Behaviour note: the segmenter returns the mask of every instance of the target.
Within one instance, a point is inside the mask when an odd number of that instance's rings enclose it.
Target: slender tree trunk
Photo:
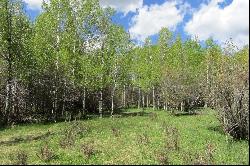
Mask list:
[[[113,116],[114,110],[114,97],[115,93],[116,85],[115,85],[112,90],[111,95],[111,116]]]
[[[100,80],[101,84],[101,87],[99,101],[99,110],[100,118],[102,118],[103,114],[103,91],[102,93],[104,82],[103,83],[104,79],[103,81],[104,77],[104,64],[105,66],[104,57],[104,44],[106,43],[102,42],[101,51],[101,70],[102,68],[101,72],[102,71]]]
[[[114,95],[112,93],[111,98],[111,116],[113,116],[114,108]]]
[[[18,105],[17,90],[17,81],[14,77],[13,79],[13,83],[12,96],[13,96],[12,99],[13,99],[12,104],[13,102],[12,107],[12,113],[16,113],[17,110],[18,112]]]
[[[140,104],[141,96],[140,88],[139,87],[138,94],[138,110],[140,108]]]
[[[146,99],[147,101],[146,100],[147,104],[147,108],[149,108],[149,97],[147,93]]]
[[[182,101],[181,103],[181,112],[185,111],[184,110],[184,106],[183,108],[184,105]]]
[[[166,110],[166,103],[164,99],[163,104],[164,110]],[[165,94],[164,90],[163,93],[163,98],[166,97]]]
[[[144,110],[145,102],[144,93],[142,93],[142,106]]]
[[[56,114],[58,106],[58,78],[57,74],[58,76],[59,64],[58,66],[59,61],[59,57],[57,55],[56,59],[56,63],[55,61],[56,67],[56,72],[54,77],[55,81],[54,86],[55,86],[54,95],[55,99],[54,97],[54,102],[53,106],[54,106],[52,110],[52,116],[55,123],[56,121]]]
[[[12,87],[11,83],[12,77],[10,73],[12,72],[11,65],[12,64],[8,64],[9,68],[8,66],[8,75],[6,89],[5,107],[5,111],[6,121],[7,125],[9,122],[9,118],[11,110],[12,104]]]
[[[103,110],[102,112],[103,106],[102,107],[103,103],[103,94],[101,89],[100,91],[99,94],[100,92],[99,105],[99,110],[100,118],[102,118],[103,114]]]
[[[133,86],[132,91],[131,96],[132,94],[131,98],[133,105],[134,103],[134,88]]]
[[[208,103],[210,99],[210,81],[209,76],[210,78],[209,74],[210,76],[209,71],[209,67],[210,69],[209,65],[210,67],[209,61],[208,59],[207,65],[206,74],[206,79],[207,85],[206,89],[207,91],[207,100],[205,102],[205,106],[203,107],[207,108],[208,107]]]
[[[153,85],[153,94],[152,92],[153,96],[153,110],[155,110],[155,87]]]
[[[160,97],[158,95],[157,100],[157,109],[160,109]]]
[[[63,119],[65,110],[65,105],[66,91],[65,93],[66,89],[66,79],[64,79],[64,86],[63,97],[63,101],[62,105],[63,103],[62,108],[62,115],[61,115]]]
[[[123,107],[126,108],[126,86],[124,84],[123,91]]]
[[[83,108],[82,112],[84,118],[86,115],[86,89],[84,86],[83,90],[83,94],[82,105],[82,110]]]
[[[10,117],[12,104],[12,89],[13,71],[12,66],[13,60],[12,50],[12,12],[9,10],[12,8],[8,6],[10,6],[9,1],[6,1],[5,7],[7,12],[7,16],[6,21],[7,21],[6,34],[8,44],[7,49],[8,53],[7,58],[7,77],[6,92],[5,105],[5,109],[6,123],[9,124]]]
[[[58,104],[58,79],[59,63],[59,57],[57,53],[56,58],[55,64],[56,68],[56,72],[54,78],[55,79],[54,82],[55,80],[54,85],[55,86],[54,93],[54,98],[55,96],[54,100],[52,112],[52,116],[55,123],[56,121],[56,115]],[[60,41],[59,32],[60,25],[59,24],[59,12],[57,15],[58,27],[57,26],[56,42],[56,50],[58,54],[59,51],[59,45]]]
[[[65,99],[63,99],[63,104],[62,102],[63,106],[62,104],[62,110],[61,114],[62,118],[64,117],[65,107]]]

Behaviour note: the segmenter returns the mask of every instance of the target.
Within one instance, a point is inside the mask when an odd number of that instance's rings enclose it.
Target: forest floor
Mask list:
[[[93,118],[85,120],[70,122],[62,122],[47,124],[34,124],[20,125],[9,128],[0,128],[0,164],[103,164],[249,164],[249,146],[248,141],[236,141],[232,139],[224,134],[216,117],[215,111],[207,109],[201,110],[200,114],[196,115],[175,116],[165,111],[157,111],[150,109],[145,110],[145,114],[133,113],[143,111],[136,109],[130,109],[121,115],[116,115],[115,117]]]

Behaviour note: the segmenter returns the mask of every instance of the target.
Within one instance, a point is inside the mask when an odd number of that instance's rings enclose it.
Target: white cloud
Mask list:
[[[111,7],[117,10],[126,14],[131,11],[132,12],[136,12],[136,9],[141,8],[143,4],[143,0],[100,0],[100,5],[105,8],[106,7]],[[43,0],[23,0],[28,6],[29,9],[34,10],[41,10],[41,8]]]
[[[184,16],[183,9],[187,9],[185,8],[181,8],[181,6],[178,10],[177,6],[180,5],[177,1],[166,1],[166,2],[160,5],[156,4],[149,6],[145,6],[141,8],[138,10],[138,14],[133,17],[132,20],[132,25],[129,30],[131,34],[131,37],[140,41],[144,41],[149,36],[157,34],[161,29],[163,27],[167,27],[171,30],[175,30],[177,24],[181,22],[182,21]]]
[[[225,1],[223,0],[212,0],[207,4],[202,4],[199,10],[193,13],[193,17],[185,26],[185,31],[189,34],[193,36],[197,35],[201,40],[205,40],[212,36],[216,40],[218,40],[221,44],[230,38],[232,38],[234,43],[235,43],[239,46],[249,43],[249,0],[235,0],[229,5],[224,8],[220,8],[218,3]]]
[[[34,10],[41,10],[41,5],[42,7],[43,0],[23,0],[28,6],[29,9]]]
[[[143,0],[100,0],[100,5],[105,8],[106,7],[111,7],[120,12],[124,12],[122,13],[127,14],[129,12],[136,12],[136,9],[141,8],[143,5]]]

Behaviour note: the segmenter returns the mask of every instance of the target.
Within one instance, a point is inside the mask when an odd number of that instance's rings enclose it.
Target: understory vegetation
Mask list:
[[[26,15],[22,0],[0,0],[0,163],[10,163],[14,161],[18,164],[32,163],[36,164],[45,163],[75,164],[80,163],[111,164],[141,164],[182,164],[186,163],[197,164],[247,164],[249,131],[249,45],[239,48],[229,40],[223,45],[218,45],[211,37],[203,45],[196,39],[189,39],[185,41],[166,28],[161,29],[157,43],[153,45],[149,38],[145,39],[144,46],[138,46],[133,43],[128,32],[122,27],[113,22],[114,9],[108,8],[101,8],[98,0],[52,0],[48,3],[43,2],[43,10],[34,22]],[[123,113],[127,109],[138,109],[139,112]],[[96,116],[101,118],[92,118]]]
[[[0,136],[0,164],[92,164],[162,164],[166,165],[171,164],[189,164],[194,165],[201,164],[206,165],[211,164],[215,165],[220,164],[243,164],[247,165],[249,163],[248,154],[249,148],[248,141],[236,141],[231,137],[225,135],[217,118],[214,110],[207,109],[200,111],[198,115],[186,116],[176,116],[163,110],[156,110],[148,109],[144,110],[144,114],[134,114],[143,111],[136,109],[131,109],[124,112],[120,113],[121,117],[105,117],[101,119],[97,117],[88,116],[89,120],[43,124],[38,124],[18,125],[13,128],[9,128],[1,129]]]

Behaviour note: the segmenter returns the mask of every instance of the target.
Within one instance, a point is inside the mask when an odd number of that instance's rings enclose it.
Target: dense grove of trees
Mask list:
[[[143,108],[149,107],[168,110],[175,109],[186,111],[196,107],[210,107],[218,110],[220,119],[225,131],[236,138],[244,138],[248,137],[249,84],[248,80],[249,74],[249,50],[248,46],[239,49],[229,42],[223,48],[215,43],[211,38],[207,40],[204,47],[196,39],[190,39],[183,42],[180,36],[175,37],[166,27],[161,29],[157,44],[153,45],[148,37],[143,47],[138,47],[131,42],[129,34],[121,27],[112,23],[113,10],[109,8],[103,9],[99,6],[98,0],[87,0],[83,1],[75,0],[51,0],[49,4],[43,3],[43,11],[33,23],[24,13],[22,1],[16,0],[0,0],[0,124],[4,125],[25,122],[55,121],[74,118],[82,118],[91,113],[97,113],[102,117],[104,113],[112,115],[120,108],[134,107]]]

